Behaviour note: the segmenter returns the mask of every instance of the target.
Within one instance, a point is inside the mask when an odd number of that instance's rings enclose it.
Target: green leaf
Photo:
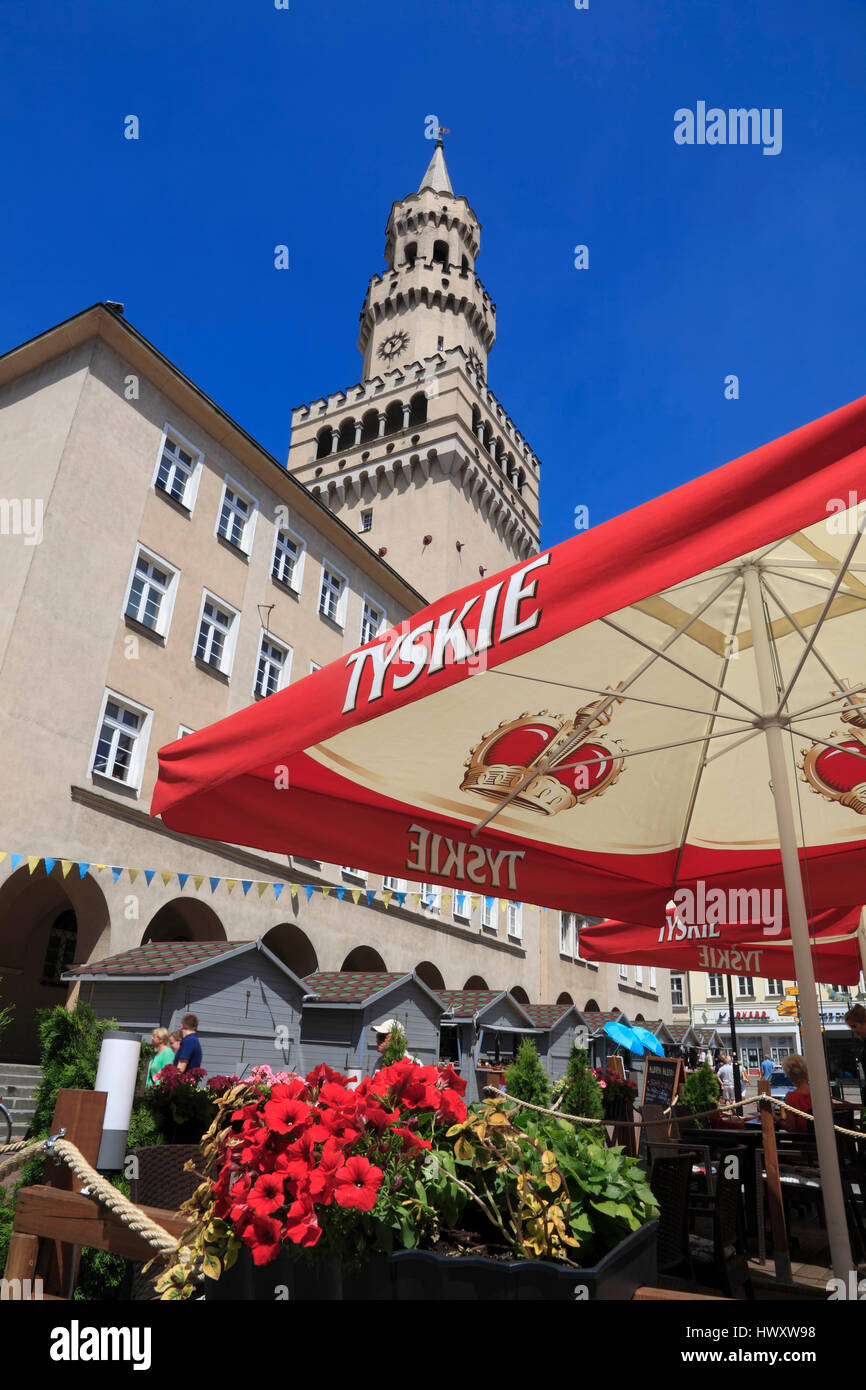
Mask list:
[[[221,1262],[215,1254],[209,1252],[205,1254],[203,1262],[203,1271],[206,1277],[216,1280],[220,1278],[222,1270]]]

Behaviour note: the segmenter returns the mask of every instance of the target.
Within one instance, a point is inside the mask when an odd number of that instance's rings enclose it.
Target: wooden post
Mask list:
[[[41,1278],[45,1297],[67,1299],[71,1297],[78,1266],[79,1255],[76,1247],[60,1240],[50,1240],[16,1232],[13,1224],[5,1272],[5,1278]],[[66,1131],[64,1137],[74,1143],[87,1161],[96,1166],[107,1097],[105,1092],[78,1090],[59,1090],[50,1132],[55,1135],[62,1127]],[[42,1186],[67,1191],[80,1192],[83,1186],[66,1164],[47,1159]]]
[[[767,1189],[776,1277],[780,1282],[789,1284],[793,1282],[785,1221],[772,1105],[766,1097],[770,1095],[770,1080],[759,1079],[758,1083],[759,1107],[761,1118]]]

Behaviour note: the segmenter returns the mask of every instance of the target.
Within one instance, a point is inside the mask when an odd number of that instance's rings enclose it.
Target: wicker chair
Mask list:
[[[130,1179],[131,1200],[137,1204],[162,1208],[176,1212],[182,1203],[196,1190],[200,1181],[194,1173],[184,1171],[184,1164],[192,1158],[199,1166],[203,1160],[199,1145],[182,1144],[178,1145],[159,1145],[135,1149],[130,1152],[137,1160],[137,1177]]]
[[[650,1176],[650,1186],[659,1205],[659,1220],[657,1236],[657,1263],[659,1275],[674,1278],[694,1279],[689,1244],[689,1191],[693,1161],[692,1152],[682,1152],[656,1157],[652,1164]]]
[[[711,1197],[699,1194],[692,1194],[689,1215],[697,1221],[703,1220],[709,1224],[711,1234],[694,1233],[689,1238],[689,1250],[693,1267],[700,1284],[721,1289],[728,1297],[754,1299],[754,1293],[749,1273],[744,1231],[742,1195],[742,1176],[748,1152],[744,1144],[725,1152],[719,1162],[716,1177],[715,1194]]]

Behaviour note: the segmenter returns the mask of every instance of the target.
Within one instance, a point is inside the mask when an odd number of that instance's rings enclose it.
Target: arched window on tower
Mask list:
[[[355,434],[355,423],[354,419],[347,419],[341,423],[339,432],[338,449],[340,451],[351,448],[354,444]]]
[[[447,270],[449,263],[449,250],[447,241],[435,240],[432,259],[434,264],[440,264],[442,268]]]
[[[417,242],[414,241],[406,245],[405,254],[405,263],[408,269],[414,268],[417,257]]]
[[[477,406],[473,406],[472,411],[472,431],[475,436],[481,438],[481,415],[480,410]]]
[[[360,442],[365,443],[374,440],[378,435],[379,423],[377,410],[373,409],[367,411],[362,418],[362,428]]]
[[[401,402],[395,401],[389,404],[386,411],[386,420],[385,433],[389,434],[400,431],[403,427],[403,406]]]
[[[410,404],[409,427],[411,428],[424,423],[427,419],[427,398],[424,392],[418,392],[411,399]]]
[[[516,485],[518,492],[522,495],[526,480],[526,476],[523,469],[518,469],[516,476]]]
[[[59,914],[55,919],[50,929],[43,965],[41,984],[45,986],[66,987],[60,976],[73,964],[77,940],[77,925],[75,913],[70,909]]]
[[[321,428],[317,435],[317,447],[316,458],[319,459],[326,457],[331,453],[332,441],[332,431],[330,426]]]
[[[482,441],[486,450],[490,453],[492,453],[493,441],[493,432],[492,427],[487,423],[484,428],[483,440]]]
[[[470,270],[470,264],[467,256],[464,254],[462,257],[461,269],[464,274]]]

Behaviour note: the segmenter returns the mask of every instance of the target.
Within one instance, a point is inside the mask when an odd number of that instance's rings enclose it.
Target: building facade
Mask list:
[[[269,695],[400,623],[440,592],[537,551],[539,463],[486,386],[486,360],[495,335],[495,308],[474,273],[480,228],[465,199],[453,196],[440,146],[417,194],[394,205],[388,226],[386,275],[374,278],[361,317],[362,383],[294,413],[288,467],[281,465],[110,306],[96,305],[0,357],[0,742],[6,779],[0,816],[0,1002],[17,1008],[0,1044],[0,1057],[23,1061],[37,1056],[34,1010],[67,998],[62,971],[153,941],[261,940],[298,976],[341,970],[416,971],[430,989],[507,989],[526,1004],[574,1003],[581,1009],[621,1008],[631,1017],[669,1017],[668,972],[622,973],[580,960],[579,917],[379,877],[339,862],[311,862],[176,834],[148,815],[160,747]]]

